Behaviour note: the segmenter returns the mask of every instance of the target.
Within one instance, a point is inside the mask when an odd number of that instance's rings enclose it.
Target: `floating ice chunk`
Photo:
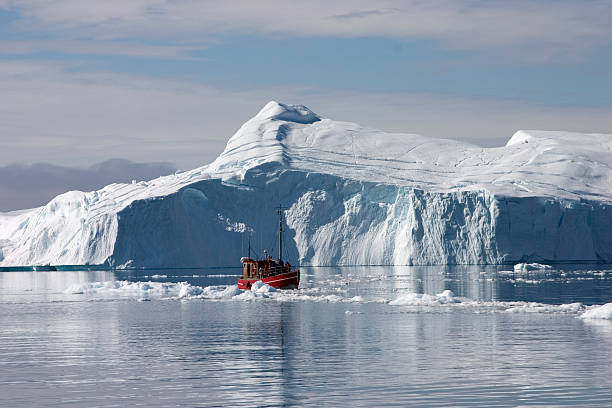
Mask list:
[[[390,305],[403,306],[433,306],[452,303],[460,303],[461,299],[456,299],[453,292],[449,290],[445,290],[437,295],[432,295],[417,293],[409,293],[401,296],[396,299],[389,302]]]
[[[251,290],[246,290],[244,291],[238,290],[239,293],[233,295],[233,298],[239,300],[245,300],[268,299],[273,292],[278,292],[279,290],[261,281],[257,281],[252,285]]]
[[[538,263],[520,263],[515,265],[514,266],[514,271],[515,273],[522,272],[526,272],[536,270],[547,270],[552,269],[552,266]]]
[[[555,305],[530,302],[479,301],[456,296],[449,289],[435,295],[419,293],[407,293],[393,300],[378,298],[371,299],[358,296],[351,297],[338,295],[320,287],[295,290],[281,291],[261,282],[254,284],[251,290],[245,291],[238,289],[237,285],[223,285],[202,287],[184,282],[175,283],[153,282],[107,281],[103,282],[93,282],[71,285],[64,293],[79,295],[84,299],[133,299],[139,301],[145,301],[159,299],[177,299],[184,300],[201,299],[239,301],[309,302],[356,304],[376,303],[397,306],[415,306],[424,307],[424,313],[430,308],[442,307],[449,310],[458,309],[475,313],[493,313],[506,312],[511,313],[556,314],[580,316],[585,319],[612,319],[612,302],[602,306],[585,307],[582,303]],[[346,310],[345,314],[360,314],[360,311]]]
[[[259,293],[266,293],[275,292],[279,290],[261,281],[257,281],[252,285],[251,290],[252,292]]]
[[[96,297],[108,297],[112,298],[121,297],[148,297],[152,296],[157,297],[167,297],[178,296],[184,290],[183,285],[191,286],[186,283],[182,284],[155,282],[140,282],[118,281],[106,281],[102,282],[92,282],[80,284],[73,284],[63,292],[70,294],[79,294]]]
[[[533,284],[539,284],[543,281],[542,280],[534,279],[526,279],[518,277],[515,279],[513,279],[508,282],[516,283]]]
[[[263,294],[258,296],[258,294],[249,290],[250,291],[244,291],[241,293],[233,297],[232,299],[239,300],[247,301],[251,300],[255,300],[259,298],[261,298],[268,297]]]
[[[129,260],[122,264],[117,266],[116,269],[122,270],[134,268],[134,261],[130,259],[131,260]]]
[[[185,282],[177,284],[182,286],[178,297],[182,299],[230,299],[244,292],[238,289],[237,285],[223,286],[211,286],[203,287],[191,285]]]
[[[450,290],[447,289],[440,293],[441,294],[435,295],[441,298],[445,298],[453,301],[454,303],[453,297],[454,299],[454,293]],[[446,303],[448,303],[447,301]]]
[[[180,298],[185,298],[189,297],[198,296],[202,294],[203,292],[202,288],[198,286],[193,286],[185,282],[182,282],[178,284],[180,288],[178,296]]]
[[[576,314],[584,310],[584,305],[578,302],[567,304],[555,305],[538,303],[536,302],[522,302],[515,306],[507,308],[505,312],[514,313],[541,313],[546,314],[550,313],[559,314]]]
[[[338,295],[332,294],[330,295],[324,296],[324,297],[319,300],[321,300],[330,303],[339,303],[347,301],[348,300],[344,297]]]
[[[601,306],[596,306],[588,310],[581,315],[580,318],[585,319],[603,319],[612,320],[612,303],[608,303]]]
[[[239,290],[237,285],[231,285],[226,287],[222,286],[211,286],[203,288],[203,291],[201,297],[211,299],[230,299],[238,295],[244,291]]]
[[[74,284],[67,288],[63,293],[72,294],[77,294],[95,298],[133,298],[147,300],[151,298],[168,298],[191,299],[197,298],[216,299],[230,299],[242,293],[236,285],[226,286],[214,286],[202,287],[184,282],[175,283],[169,282],[140,282],[118,281],[106,281],[104,282],[92,282],[80,284]],[[260,290],[264,293],[269,290],[266,287]]]
[[[585,306],[579,302],[567,304],[556,305],[533,302],[520,302],[478,301],[465,298],[455,297],[452,291],[446,290],[441,293],[434,295],[415,293],[409,293],[389,302],[390,305],[409,306],[427,306],[431,307],[440,306],[457,306],[464,310],[470,310],[476,313],[491,312],[526,313],[549,314],[562,314],[577,315],[585,310]]]

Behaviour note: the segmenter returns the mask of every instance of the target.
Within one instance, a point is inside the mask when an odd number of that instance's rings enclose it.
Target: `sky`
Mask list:
[[[50,177],[38,163],[81,170],[115,157],[143,164],[160,162],[185,170],[207,164],[221,152],[230,136],[268,101],[304,104],[320,115],[385,130],[461,140],[484,146],[502,146],[518,129],[536,129],[612,133],[612,0],[481,1],[477,0],[285,1],[105,0],[0,0],[0,178],[0,185],[7,185],[6,176],[30,179],[32,171],[39,171],[39,178]],[[14,200],[9,207],[0,196],[0,211],[35,202]],[[80,188],[98,188],[89,181]]]
[[[171,163],[136,163],[123,159],[111,159],[83,168],[78,168],[47,163],[38,163],[27,165],[12,164],[0,167],[0,212],[36,207],[44,205],[58,195],[71,190],[82,190],[83,188],[98,189],[115,182],[129,183],[133,181],[149,180],[175,172],[176,168]]]

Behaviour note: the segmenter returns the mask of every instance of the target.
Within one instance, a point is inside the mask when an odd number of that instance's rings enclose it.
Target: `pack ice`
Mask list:
[[[289,237],[285,243],[290,259],[313,265],[470,264],[549,261],[612,261],[612,135],[543,131],[517,131],[503,147],[484,148],[462,142],[410,134],[390,133],[320,117],[304,106],[271,102],[238,130],[219,157],[207,166],[145,182],[109,185],[97,192],[70,191],[39,208],[0,214],[0,265],[68,265],[103,264],[113,267],[172,267],[235,266],[245,253],[249,236],[254,248],[273,250],[276,224],[275,206],[284,205]]]

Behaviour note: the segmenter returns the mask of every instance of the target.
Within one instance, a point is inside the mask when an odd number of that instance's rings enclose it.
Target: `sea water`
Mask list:
[[[612,321],[600,306],[612,301],[612,269],[594,265],[566,265],[547,269],[515,272],[511,267],[377,267],[303,268],[299,290],[279,291],[264,286],[246,293],[234,286],[240,269],[217,270],[0,272],[0,405],[8,407],[56,406],[60,407],[173,406],[492,406],[546,405],[612,406]],[[603,311],[598,318],[584,318],[589,311]]]

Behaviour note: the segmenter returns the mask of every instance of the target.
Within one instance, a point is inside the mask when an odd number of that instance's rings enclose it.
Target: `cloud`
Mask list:
[[[460,97],[437,94],[362,92],[306,87],[264,87],[239,90],[214,87],[185,81],[103,72],[75,72],[69,64],[20,61],[1,61],[0,66],[0,164],[46,162],[85,166],[115,156],[141,162],[163,161],[175,163],[184,170],[201,166],[211,162],[223,149],[230,136],[268,101],[274,99],[284,102],[305,104],[319,114],[338,120],[350,121],[388,131],[419,133],[431,137],[458,139],[487,146],[502,146],[518,128],[612,133],[612,118],[609,107],[552,106],[533,102]]]
[[[375,9],[369,10],[364,10],[348,12],[348,13],[331,16],[331,18],[339,20],[350,19],[361,19],[366,18],[371,16],[384,14],[387,12],[399,12],[399,9],[394,9],[386,11]]]
[[[59,194],[72,190],[90,191],[97,189],[114,182],[129,182],[133,180],[149,180],[164,175],[171,174],[176,170],[174,166],[168,163],[136,163],[126,160],[112,159],[94,165],[88,168],[77,168],[55,165],[47,163],[39,163],[31,165],[12,165],[0,167],[0,212],[37,207],[45,204]]]
[[[224,91],[192,83],[102,72],[73,72],[70,65],[59,63],[35,63],[23,61],[1,61],[0,66],[0,139],[3,147],[0,151],[0,163],[50,161],[57,164],[67,163],[85,165],[119,155],[135,161],[171,161],[183,166],[196,167],[207,163],[222,150],[228,137],[257,109],[266,102],[266,98],[253,96],[246,92]]]
[[[175,45],[171,46],[161,46],[139,43],[131,41],[102,41],[80,40],[0,40],[0,53],[18,55],[47,51],[78,55],[124,56],[137,57],[151,57],[177,59],[185,59],[191,51],[202,48],[202,45],[195,47]]]
[[[17,12],[22,19],[12,24],[12,29],[24,32],[46,32],[63,39],[87,38],[94,42],[126,39],[145,42],[163,40],[169,48],[181,44],[195,45],[226,34],[235,34],[300,37],[385,37],[408,40],[433,40],[443,47],[472,50],[484,50],[499,57],[506,55],[532,62],[580,56],[610,44],[612,36],[612,2],[605,0],[578,2],[567,0],[554,1],[542,0],[491,1],[465,0],[382,0],[375,3],[378,8],[372,8],[372,1],[363,0],[288,2],[284,0],[240,1],[222,2],[191,0],[133,0],[129,1],[65,0],[24,0],[5,2],[4,7]]]

